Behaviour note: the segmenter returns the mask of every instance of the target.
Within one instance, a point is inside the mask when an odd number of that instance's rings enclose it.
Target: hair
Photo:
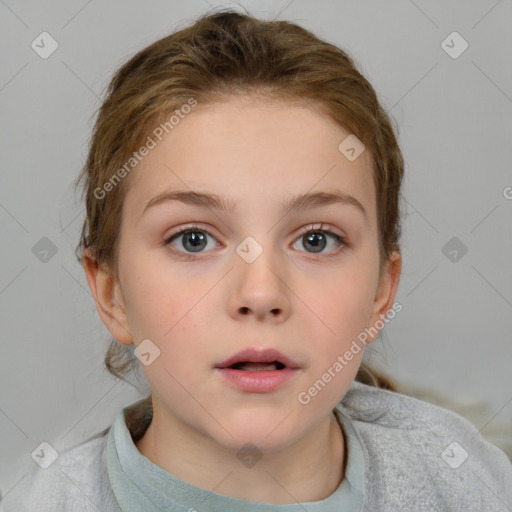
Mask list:
[[[100,107],[91,138],[86,162],[75,183],[75,187],[84,181],[82,200],[85,194],[86,214],[76,255],[80,263],[85,250],[114,277],[118,278],[118,237],[121,225],[123,200],[130,180],[120,178],[126,174],[126,164],[137,149],[143,146],[152,130],[163,124],[173,113],[188,112],[184,107],[194,101],[205,104],[239,95],[258,97],[286,102],[305,101],[363,142],[372,160],[372,171],[376,194],[380,267],[381,272],[393,251],[400,252],[401,225],[399,199],[404,163],[390,118],[379,102],[375,91],[345,51],[317,37],[306,29],[288,21],[265,21],[227,8],[219,11],[202,15],[193,24],[156,41],[129,58],[114,74],[107,88],[106,97]],[[105,357],[105,364],[108,371],[120,379],[138,365],[131,348],[112,339]],[[362,363],[355,379],[374,386],[394,389],[393,382]],[[112,183],[107,194],[97,192],[108,182]]]

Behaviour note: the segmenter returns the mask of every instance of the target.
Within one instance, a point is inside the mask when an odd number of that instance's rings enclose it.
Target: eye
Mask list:
[[[204,248],[208,246],[208,237],[210,237],[214,240],[216,240],[207,230],[199,228],[198,226],[190,226],[179,231],[173,234],[165,240],[165,245],[171,245],[176,248],[173,242],[175,241],[185,249],[183,251],[179,246],[177,252],[186,256],[187,253],[193,253],[204,252]],[[211,243],[209,248],[215,248],[220,244],[218,243]]]
[[[345,238],[332,231],[333,226],[321,224],[320,226],[316,227],[311,225],[304,228],[299,237],[302,243],[302,247],[311,249],[310,253],[320,253],[328,246],[329,238],[333,241],[334,249],[326,252],[336,252],[337,249],[345,245]]]
[[[173,251],[180,257],[191,258],[194,253],[206,252],[204,249],[208,247],[208,237],[212,238],[213,242],[209,244],[211,250],[221,245],[207,230],[203,229],[196,225],[186,227],[171,235],[164,241],[165,245],[169,245],[173,247]],[[331,246],[335,245],[329,253],[335,253],[338,249],[346,244],[344,237],[331,230],[335,227],[328,225],[321,224],[317,226],[311,225],[303,228],[299,236],[302,240],[302,247],[312,254],[325,253],[324,249],[329,245],[329,240],[331,240]],[[297,243],[295,241],[294,248]]]

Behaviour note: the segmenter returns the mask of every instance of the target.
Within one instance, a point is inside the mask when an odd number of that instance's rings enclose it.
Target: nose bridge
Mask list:
[[[236,249],[237,259],[235,266],[236,285],[233,299],[235,310],[253,314],[259,317],[278,313],[282,314],[287,312],[289,308],[289,302],[287,287],[283,284],[286,272],[283,263],[284,256],[279,253],[279,248],[273,241],[272,235],[263,230],[258,234],[248,236],[240,242]]]
[[[264,284],[267,287],[276,285],[279,262],[278,264],[279,257],[275,245],[272,241],[272,236],[268,234],[260,234],[254,236],[249,235],[237,246],[236,250],[239,260],[236,265],[241,268],[240,276],[244,282],[251,281],[251,287],[258,283]]]

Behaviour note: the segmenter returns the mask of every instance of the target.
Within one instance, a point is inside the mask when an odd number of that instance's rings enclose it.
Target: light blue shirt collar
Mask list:
[[[140,453],[134,443],[125,421],[125,412],[129,409],[137,407],[143,400],[124,408],[119,412],[109,433],[107,444],[107,467],[112,488],[122,512],[150,512],[167,511],[200,512],[204,511],[215,512],[245,511],[250,512],[260,512],[280,509],[284,512],[338,512],[342,510],[360,510],[364,492],[364,459],[361,443],[350,419],[340,409],[340,403],[335,410],[347,436],[348,452],[347,466],[344,479],[335,491],[325,499],[317,501],[280,505],[269,504],[243,500],[218,494],[193,485],[176,477],[151,461]]]

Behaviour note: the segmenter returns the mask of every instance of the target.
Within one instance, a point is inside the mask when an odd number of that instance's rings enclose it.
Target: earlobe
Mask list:
[[[370,316],[370,326],[378,329],[392,307],[394,302],[400,279],[402,260],[400,252],[393,252],[390,257],[385,270],[380,278],[378,288]],[[378,334],[374,336],[368,336],[367,343],[374,341]]]
[[[103,267],[98,262],[89,250],[85,250],[82,257],[82,264],[84,268],[88,283],[95,301],[96,307],[102,321],[114,338],[123,344],[129,345],[134,342],[126,313],[124,299],[119,284],[113,276]]]

